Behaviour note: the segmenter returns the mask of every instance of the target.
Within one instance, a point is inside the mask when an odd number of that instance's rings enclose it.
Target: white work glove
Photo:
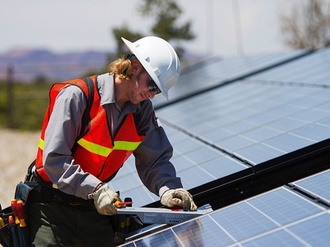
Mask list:
[[[113,215],[118,213],[114,204],[117,200],[120,200],[117,193],[113,191],[108,187],[106,183],[105,183],[94,192],[88,195],[88,199],[92,199],[94,200],[94,204],[99,214],[106,215]]]
[[[165,191],[161,197],[161,203],[165,206],[170,207],[170,208],[178,206],[182,207],[184,211],[188,211],[188,210],[192,211],[196,211],[197,207],[193,200],[192,195],[186,190],[182,188],[177,188],[179,189],[172,189]]]

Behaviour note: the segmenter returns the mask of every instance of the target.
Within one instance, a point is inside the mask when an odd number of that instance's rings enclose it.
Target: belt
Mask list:
[[[40,185],[35,186],[30,192],[28,197],[28,201],[32,203],[43,203],[60,202],[64,202],[69,203],[73,205],[94,205],[93,200],[87,200],[77,197],[76,196],[67,194],[57,189],[55,189],[48,185]]]
[[[94,205],[93,200],[86,200],[82,198],[74,196],[75,195],[70,195],[58,189],[53,187],[51,183],[46,183],[48,182],[41,181],[37,174],[33,174],[33,178],[31,182],[25,182],[26,184],[31,186],[33,188],[30,192],[28,197],[28,201],[32,203],[43,203],[60,202],[69,203],[72,205]]]

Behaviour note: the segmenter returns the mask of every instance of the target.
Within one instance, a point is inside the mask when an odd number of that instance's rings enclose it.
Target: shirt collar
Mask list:
[[[101,105],[110,104],[114,104],[118,107],[118,106],[115,100],[114,82],[114,78],[113,74],[106,73],[97,76],[97,85],[100,97],[100,103]],[[123,111],[134,112],[135,112],[141,108],[140,104],[132,104],[131,102],[127,102],[123,110]]]

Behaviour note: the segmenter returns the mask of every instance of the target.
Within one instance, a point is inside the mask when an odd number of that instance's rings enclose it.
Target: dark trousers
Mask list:
[[[31,242],[31,246],[42,247],[58,246],[91,247],[114,246],[114,235],[109,216],[100,215],[93,205],[76,204],[65,202],[53,202],[49,203],[30,203],[28,207],[28,223]]]

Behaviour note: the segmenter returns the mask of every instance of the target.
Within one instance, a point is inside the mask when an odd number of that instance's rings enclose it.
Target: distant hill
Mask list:
[[[8,66],[12,66],[14,70],[14,80],[28,83],[37,78],[44,78],[53,81],[59,81],[77,78],[91,71],[96,72],[105,72],[105,69],[108,64],[110,56],[114,57],[114,53],[96,51],[76,52],[72,52],[60,54],[52,52],[48,50],[40,49],[36,49],[34,50],[13,50],[4,54],[0,54],[0,79],[6,79]],[[182,68],[186,67],[204,59],[205,57],[186,50],[180,59]]]
[[[0,54],[0,79],[5,79],[7,76],[7,70],[8,66],[12,66],[14,70],[14,79],[18,81],[28,82],[38,77],[44,77],[54,81],[58,81],[70,79],[82,76],[82,75],[88,71],[103,70],[107,65],[109,53],[96,51],[76,52],[60,54],[45,50],[13,50],[4,54]]]

